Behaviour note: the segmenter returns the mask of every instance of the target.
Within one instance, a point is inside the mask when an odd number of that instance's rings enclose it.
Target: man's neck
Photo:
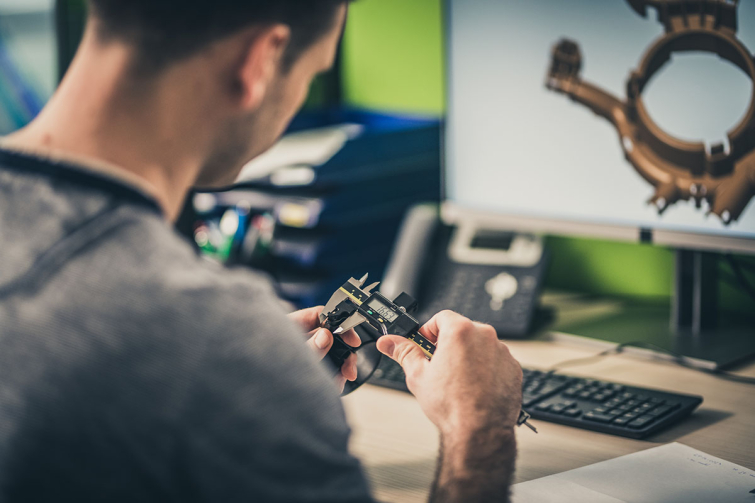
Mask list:
[[[94,35],[88,32],[81,49],[60,87],[43,111],[31,124],[3,141],[5,147],[56,159],[74,162],[92,170],[105,172],[147,192],[155,198],[169,220],[177,219],[187,194],[195,182],[203,162],[200,139],[183,137],[182,117],[177,117],[176,110],[186,110],[186,104],[177,102],[180,93],[172,93],[167,81],[143,90],[127,76],[129,62],[127,52],[116,45],[100,47],[87,38]]]

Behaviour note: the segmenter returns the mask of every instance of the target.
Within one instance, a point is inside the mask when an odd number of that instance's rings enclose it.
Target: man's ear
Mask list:
[[[252,111],[257,109],[263,101],[270,85],[282,63],[283,57],[290,40],[290,28],[282,24],[276,24],[257,32],[254,37],[247,45],[246,55],[242,60],[241,66],[238,71],[238,76],[241,92],[239,105],[246,111]]]

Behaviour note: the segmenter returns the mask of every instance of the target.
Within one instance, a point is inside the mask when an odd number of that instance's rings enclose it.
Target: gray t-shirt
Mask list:
[[[230,270],[205,261],[165,222],[153,200],[122,183],[72,166],[0,150],[0,450],[0,502],[73,501],[353,502],[372,501],[361,466],[347,450],[349,431],[335,387],[325,369],[306,348],[302,332],[287,319],[267,279],[248,270]]]

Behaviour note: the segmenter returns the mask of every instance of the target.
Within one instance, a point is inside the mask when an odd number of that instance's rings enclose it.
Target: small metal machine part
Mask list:
[[[706,52],[713,53],[737,66],[755,83],[755,58],[737,37],[737,9],[739,0],[627,0],[632,9],[645,18],[649,7],[655,9],[666,31],[647,51],[638,68],[630,74],[627,83],[627,98],[624,102],[581,78],[582,56],[578,43],[564,38],[553,48],[551,65],[546,81],[546,87],[584,105],[616,126],[625,157],[643,178],[655,187],[655,193],[649,201],[661,214],[679,200],[694,200],[699,209],[706,200],[712,213],[716,214],[726,226],[737,220],[755,194],[755,86],[749,106],[741,122],[727,133],[727,141],[707,147],[704,143],[682,141],[663,131],[650,117],[643,102],[642,93],[651,78],[678,52]]]
[[[380,283],[375,283],[363,288],[367,279],[367,274],[359,280],[351,278],[335,292],[320,314],[321,326],[331,331],[334,337],[334,344],[327,356],[335,369],[340,369],[350,355],[358,350],[346,344],[339,335],[366,322],[378,333],[384,335],[390,334],[405,337],[419,346],[428,360],[432,358],[437,347],[419,332],[420,324],[411,314],[417,309],[417,302],[408,294],[402,293],[393,302],[378,292],[372,292]],[[530,415],[521,410],[517,425],[525,425],[537,433],[536,429],[528,422]]]

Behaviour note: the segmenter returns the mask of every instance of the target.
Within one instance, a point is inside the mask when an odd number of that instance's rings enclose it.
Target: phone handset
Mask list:
[[[400,228],[394,249],[389,262],[380,290],[387,298],[394,298],[404,292],[418,299],[422,277],[432,244],[434,235],[440,223],[438,204],[427,203],[414,206],[408,211]]]

